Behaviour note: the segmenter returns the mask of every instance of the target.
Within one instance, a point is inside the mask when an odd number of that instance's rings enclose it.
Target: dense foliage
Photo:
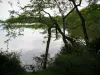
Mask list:
[[[100,61],[99,57],[100,59],[100,54],[98,53],[92,52],[91,49],[93,48],[89,47],[85,47],[87,46],[80,44],[76,44],[78,45],[73,45],[72,48],[69,49],[69,50],[67,49],[63,48],[59,54],[57,54],[55,61],[53,64],[54,65],[50,67],[45,70],[42,71],[37,74],[40,75],[75,75],[73,74],[78,75],[98,75],[100,74],[99,69],[100,71]],[[69,52],[68,54],[68,51],[69,51],[72,50],[74,51]]]
[[[99,15],[100,11],[100,5],[98,4],[94,4],[90,5],[85,8],[81,10],[81,14],[82,13],[84,17],[86,22],[86,26],[88,34],[88,35],[91,41],[92,40],[98,38],[99,38],[100,30],[100,25],[99,27],[100,23],[100,13]],[[67,20],[68,22],[67,26],[65,27],[68,27],[68,30],[70,34],[74,36],[83,37],[84,39],[84,35],[82,33],[82,29],[80,20],[76,12],[75,11],[73,12],[69,15]]]
[[[0,75],[24,75],[25,74],[25,70],[24,67],[22,67],[20,60],[20,58],[18,57],[20,57],[19,53],[13,52],[3,51],[5,52],[1,51],[0,52]]]

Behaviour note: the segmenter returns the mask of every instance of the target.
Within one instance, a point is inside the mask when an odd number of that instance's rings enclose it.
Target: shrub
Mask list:
[[[24,75],[25,71],[23,67],[21,66],[20,57],[20,53],[14,52],[10,52],[6,51],[2,52],[4,51],[0,51],[0,75]]]
[[[99,69],[100,71],[100,54],[94,52],[94,53],[90,51],[91,49],[91,48],[84,45],[75,43],[76,44],[71,47],[71,45],[69,49],[69,50],[63,47],[60,53],[58,54],[57,55],[53,64],[54,65],[50,67],[45,70],[42,71],[37,74],[40,75],[98,75],[100,74]],[[69,51],[71,52],[66,52]]]
[[[38,75],[99,75],[100,74],[99,69],[100,71],[100,65],[97,59],[95,59],[97,58],[90,55],[77,55],[73,53],[74,54],[65,55],[61,55],[58,57],[56,59],[53,66],[45,70],[41,71]]]

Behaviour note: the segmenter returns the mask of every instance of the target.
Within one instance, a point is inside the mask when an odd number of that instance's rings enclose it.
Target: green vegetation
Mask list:
[[[92,5],[90,5],[85,8],[81,10],[81,12],[83,15],[85,19],[86,23],[87,30],[89,38],[92,39],[92,40],[97,38],[100,37],[99,35],[100,33],[100,5],[94,4]],[[67,21],[68,19],[68,23],[67,27],[68,25],[68,29],[69,33],[73,36],[76,36],[84,38],[84,35],[81,33],[83,33],[82,30],[80,19],[76,12],[75,11],[73,12],[69,15]]]
[[[33,72],[25,72],[24,68],[20,64],[19,56],[16,55],[16,53],[1,52],[0,55],[0,61],[3,61],[3,63],[0,62],[1,73],[3,73],[3,75],[24,75],[24,73],[27,75],[99,75],[100,73],[100,30],[99,31],[100,27],[100,5],[95,3],[97,2],[97,0],[95,1],[92,0],[93,2],[85,8],[80,11],[79,11],[78,7],[81,3],[81,0],[80,1],[78,5],[77,4],[75,1],[76,0],[68,0],[68,2],[64,1],[65,2],[61,1],[61,4],[59,0],[49,0],[51,1],[45,0],[35,0],[37,1],[31,0],[31,3],[24,7],[25,11],[16,18],[17,17],[12,17],[4,22],[8,23],[4,26],[4,27],[9,30],[11,29],[22,28],[33,28],[38,29],[36,28],[41,28],[47,31],[48,35],[48,37],[46,49],[45,54],[40,56],[41,57],[33,57],[36,62],[35,66],[34,64],[29,66]],[[48,54],[50,42],[52,37],[52,33],[55,33],[56,39],[57,39],[59,33],[62,37],[62,38],[64,45],[59,53],[55,55],[54,59],[53,61],[50,57],[49,59],[49,52]],[[52,16],[47,12],[43,10],[47,8],[53,9],[57,9],[58,7],[59,12],[61,15]],[[69,14],[66,14],[67,9],[66,11],[67,4],[69,1],[69,8],[71,4],[72,5],[75,6],[74,7]],[[68,31],[68,35],[65,34],[65,29],[69,30]],[[48,17],[44,15],[48,15],[50,17]],[[89,0],[90,2],[92,1],[90,0]],[[66,23],[67,20],[67,25]],[[63,5],[63,9],[62,7]],[[30,7],[30,11],[29,9]],[[49,63],[49,67],[48,65]],[[9,66],[10,64],[10,68]]]
[[[82,13],[84,17],[85,17],[87,30],[88,30],[89,38],[93,40],[90,42],[90,46],[83,45],[85,44],[83,43],[77,39],[77,43],[73,44],[72,46],[68,45],[66,50],[66,47],[62,47],[61,52],[57,54],[54,62],[51,66],[51,67],[48,68],[44,70],[39,72],[38,75],[98,75],[100,74],[99,69],[100,71],[100,55],[98,51],[100,50],[100,38],[99,40],[100,35],[99,31],[100,27],[99,29],[100,19],[99,21],[100,17],[100,12],[99,8],[100,10],[100,5],[91,5],[81,10]],[[70,28],[67,30],[71,33],[70,35],[74,36],[83,37],[82,33],[82,29],[81,26],[76,26],[81,24],[80,21],[80,20],[76,12],[74,12],[76,11],[72,12],[69,16],[67,20],[68,20],[68,24],[66,28]],[[93,30],[94,32],[90,31]],[[96,18],[97,16],[98,18],[98,19]],[[96,26],[98,27],[95,27]]]
[[[99,69],[100,71],[100,61],[99,57],[100,59],[100,54],[95,53],[95,51],[93,52],[90,50],[93,48],[88,48],[84,45],[80,44],[75,45],[77,44],[73,45],[70,49],[69,47],[69,50],[64,48],[62,48],[61,52],[58,54],[57,55],[54,62],[51,67],[50,67],[45,70],[39,72],[38,75],[75,75],[73,74],[78,75],[98,75],[100,74]],[[74,51],[68,53],[68,51],[69,51],[72,50]]]
[[[24,67],[22,67],[20,60],[20,53],[13,52],[3,51],[5,52],[1,51],[0,52],[0,74],[3,75],[24,75],[26,73]]]

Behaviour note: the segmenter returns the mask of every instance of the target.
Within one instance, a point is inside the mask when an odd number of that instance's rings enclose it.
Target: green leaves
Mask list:
[[[87,31],[90,39],[94,39],[99,37],[100,31],[100,25],[99,27],[100,21],[100,13],[99,15],[100,11],[100,5],[91,5],[81,10],[81,12],[83,15],[85,19],[86,23]],[[84,38],[82,34],[83,34],[81,26],[78,27],[77,26],[80,25],[81,25],[81,24],[80,20],[78,16],[75,12],[75,10],[70,16],[69,14],[68,21],[69,24],[67,25],[69,26],[68,30],[71,35],[76,36],[83,37]],[[76,27],[78,28],[72,29],[70,28],[74,28],[72,27]]]
[[[22,67],[20,63],[21,63],[20,60],[20,53],[15,52],[1,51],[0,49],[0,67],[1,71],[0,69],[0,74],[7,75],[24,75],[25,73],[25,69]]]

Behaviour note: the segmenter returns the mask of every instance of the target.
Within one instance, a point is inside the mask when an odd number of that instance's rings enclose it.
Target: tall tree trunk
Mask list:
[[[63,29],[63,33],[65,36],[63,36],[63,41],[67,50],[68,46],[67,48],[68,45],[68,43],[66,39],[65,35],[66,37],[65,30],[65,20],[64,15],[62,15],[62,19]]]
[[[56,33],[56,39],[58,39],[58,35],[57,26],[55,27]]]
[[[44,60],[43,67],[43,69],[46,69],[48,60],[48,55],[49,47],[51,39],[51,28],[52,27],[48,28],[48,37],[46,49]]]
[[[82,15],[77,6],[75,2],[75,0],[72,0],[73,3],[75,8],[76,8],[76,12],[77,12],[82,22],[82,27],[83,31],[86,44],[88,45],[89,41],[88,35],[86,27],[86,24],[84,19]]]
[[[65,20],[64,16],[62,16],[62,20],[63,28],[63,32],[65,35]]]

